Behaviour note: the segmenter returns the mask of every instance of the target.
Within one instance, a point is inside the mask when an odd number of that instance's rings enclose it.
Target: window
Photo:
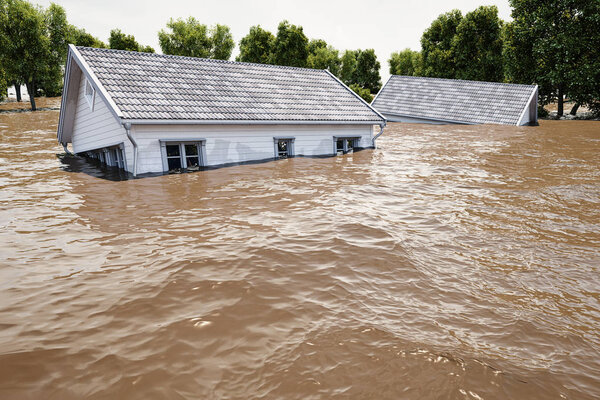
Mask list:
[[[334,154],[345,154],[354,151],[354,149],[359,147],[360,137],[334,137]]]
[[[95,159],[108,166],[115,167],[125,170],[126,166],[124,152],[124,146],[121,142],[121,144],[89,151],[85,153],[88,157]]]
[[[294,156],[294,138],[286,137],[274,137],[274,150],[275,158],[286,158]]]
[[[95,90],[92,85],[90,81],[86,78],[85,81],[85,89],[84,87],[85,93],[85,97],[89,105],[91,110],[93,111],[94,107],[95,95]]]
[[[186,142],[178,142],[167,140],[161,140],[161,150],[163,157],[163,170],[166,172],[179,172],[183,170],[190,171],[197,171],[204,165],[205,155],[205,140],[202,140]]]

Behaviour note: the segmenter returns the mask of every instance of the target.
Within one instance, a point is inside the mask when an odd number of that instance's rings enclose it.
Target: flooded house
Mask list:
[[[297,156],[313,156],[332,155],[374,146],[374,140],[383,130],[386,119],[328,71],[269,65],[81,47],[69,45],[64,87],[57,137],[66,150],[69,143],[74,153],[97,158],[102,162],[137,174],[199,169],[205,167]]]
[[[392,75],[377,95],[371,104],[391,122],[400,122],[442,124],[496,124],[520,126],[525,125],[537,125],[538,91],[537,85],[528,85],[448,79]]]

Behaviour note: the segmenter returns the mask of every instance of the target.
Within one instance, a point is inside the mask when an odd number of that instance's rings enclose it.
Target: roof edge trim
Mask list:
[[[453,120],[436,118],[426,117],[422,117],[404,114],[400,114],[388,112],[384,112],[387,114],[398,117],[405,117],[409,118],[426,120],[442,122],[455,124],[466,125],[482,125],[482,123],[470,122],[457,120]]]
[[[186,125],[184,124],[195,125],[209,124],[220,125],[281,125],[341,125],[378,125],[383,122],[379,120],[361,120],[357,121],[343,120],[335,121],[337,120],[196,120],[174,119],[122,119],[123,123],[128,122],[134,125],[156,125],[171,124]]]
[[[88,79],[92,81],[97,88],[101,96],[108,105],[114,115],[118,120],[122,119],[123,115],[122,111],[118,107],[104,87],[99,80],[89,65],[81,54],[73,44],[69,44],[69,51],[73,54],[73,58],[77,63]]]
[[[67,95],[69,87],[69,81],[71,69],[71,52],[68,52],[67,57],[65,71],[64,76],[63,89],[61,99],[61,104],[60,108],[58,125],[57,130],[57,139],[59,143],[63,143],[62,140],[62,136],[64,124],[66,102],[67,100]]]
[[[327,69],[323,70],[339,83],[339,84],[347,90],[358,99],[371,110],[377,114],[383,121],[381,122],[386,123],[387,119],[361,97],[351,89],[338,78],[334,75]]]
[[[371,103],[371,105],[373,105],[378,97],[381,92],[382,94],[382,92],[387,85],[391,80],[394,75],[391,75],[386,82],[382,87],[377,94],[373,99]]]
[[[538,85],[535,85],[535,86],[524,108],[521,113],[517,123],[516,126],[521,126],[523,118],[524,118],[525,114],[532,102],[534,98],[538,92]]]

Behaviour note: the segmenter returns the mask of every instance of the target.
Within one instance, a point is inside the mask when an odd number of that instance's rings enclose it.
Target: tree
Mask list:
[[[318,49],[327,48],[328,45],[325,40],[319,39],[311,39],[308,44],[308,51],[310,56],[310,54],[314,54],[316,53]]]
[[[379,71],[380,69],[380,64],[375,54],[374,49],[369,49],[365,50],[360,50],[356,59],[356,69],[354,73],[353,82],[359,85],[360,87],[369,89],[373,93],[377,93],[381,87],[381,79]]]
[[[341,59],[340,79],[347,85],[352,85],[355,74],[357,59],[357,52],[350,50],[346,50],[343,55]]]
[[[206,25],[201,23],[193,17],[189,17],[186,21],[180,18],[176,20],[172,19],[166,24],[170,31],[161,30],[158,34],[160,46],[164,54],[178,55],[183,56],[222,59],[229,59],[235,43],[228,27],[224,25],[215,25],[210,31]]]
[[[267,64],[269,63],[272,57],[272,52],[275,38],[272,33],[261,28],[260,25],[250,27],[248,35],[241,39],[239,43],[240,53],[236,60],[237,61]]]
[[[596,0],[550,0],[543,2],[535,0],[511,0],[513,23],[504,31],[506,42],[504,54],[507,74],[512,80],[521,83],[538,83],[540,90],[540,99],[542,104],[558,100],[558,116],[564,115],[564,96],[583,104],[589,104],[593,109],[600,100],[600,23],[600,2]]]
[[[38,79],[38,87],[44,96],[58,96],[62,93],[63,79],[63,66],[65,65],[68,47],[69,26],[64,8],[52,2],[49,7],[43,13],[44,17],[46,32],[49,41],[48,44],[46,58],[46,69],[44,75]]]
[[[306,67],[308,55],[308,39],[303,32],[303,27],[292,25],[287,21],[282,21],[278,27],[278,32],[274,43],[271,63],[279,65],[302,67]]]
[[[496,6],[482,6],[465,15],[458,24],[452,46],[454,54],[457,79],[500,82],[504,79],[502,52],[503,45],[502,40],[502,27],[503,23],[498,17],[498,10]]]
[[[408,48],[407,48],[399,52],[392,53],[390,58],[388,61],[390,68],[389,70],[391,75],[421,76],[422,72],[422,57],[420,51],[414,51]]]
[[[352,84],[348,87],[352,90],[368,103],[372,103],[371,102],[373,98],[369,89],[360,87],[358,84]]]
[[[458,10],[454,10],[440,15],[423,34],[421,40],[423,67],[423,71],[424,76],[444,78],[456,78],[456,69],[453,42],[459,24],[462,19],[462,13]]]
[[[154,53],[155,51],[152,47],[148,46],[142,46],[138,43],[133,35],[128,35],[124,33],[119,29],[114,29],[110,31],[109,44],[109,49],[125,50],[129,51],[144,52]]]
[[[83,28],[79,28],[73,25],[69,25],[68,34],[68,42],[76,46],[92,47],[99,48],[107,48],[106,44],[87,32]]]
[[[38,82],[43,79],[48,66],[48,49],[50,40],[46,34],[46,30],[43,12],[26,1],[20,0],[0,0],[0,63],[8,76],[26,84],[29,94],[32,111],[36,109],[35,98]]]
[[[0,67],[0,101],[5,99],[7,95],[7,88],[8,86],[5,73]]]
[[[235,44],[233,37],[228,26],[216,24],[211,30],[211,35],[210,39],[211,43],[211,58],[216,59],[225,60],[229,60]]]
[[[339,76],[340,72],[341,61],[339,57],[339,52],[331,46],[327,46],[325,47],[319,47],[314,49],[314,53],[310,53],[307,60],[307,65],[309,68],[320,69],[328,69],[333,75]]]

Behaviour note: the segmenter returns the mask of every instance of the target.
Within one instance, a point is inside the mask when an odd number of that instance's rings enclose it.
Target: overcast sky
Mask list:
[[[123,32],[134,35],[140,44],[149,44],[159,52],[157,32],[164,27],[171,17],[175,18],[193,16],[208,26],[218,23],[228,25],[231,29],[236,45],[232,59],[238,54],[237,42],[248,33],[250,27],[258,24],[276,34],[278,23],[285,19],[296,25],[301,25],[308,38],[321,38],[339,50],[374,48],[382,66],[381,72],[384,82],[389,75],[387,61],[392,52],[408,48],[419,51],[421,34],[438,15],[455,8],[465,13],[481,5],[497,5],[501,19],[510,20],[510,8],[507,0],[494,1],[474,0],[395,0],[346,0],[338,1],[320,0],[286,1],[264,0],[235,1],[231,0],[194,1],[160,0],[108,0],[98,1],[76,0],[53,0],[66,9],[69,22],[85,29],[106,43],[111,29],[120,28]],[[51,1],[37,1],[42,7],[47,7]]]

